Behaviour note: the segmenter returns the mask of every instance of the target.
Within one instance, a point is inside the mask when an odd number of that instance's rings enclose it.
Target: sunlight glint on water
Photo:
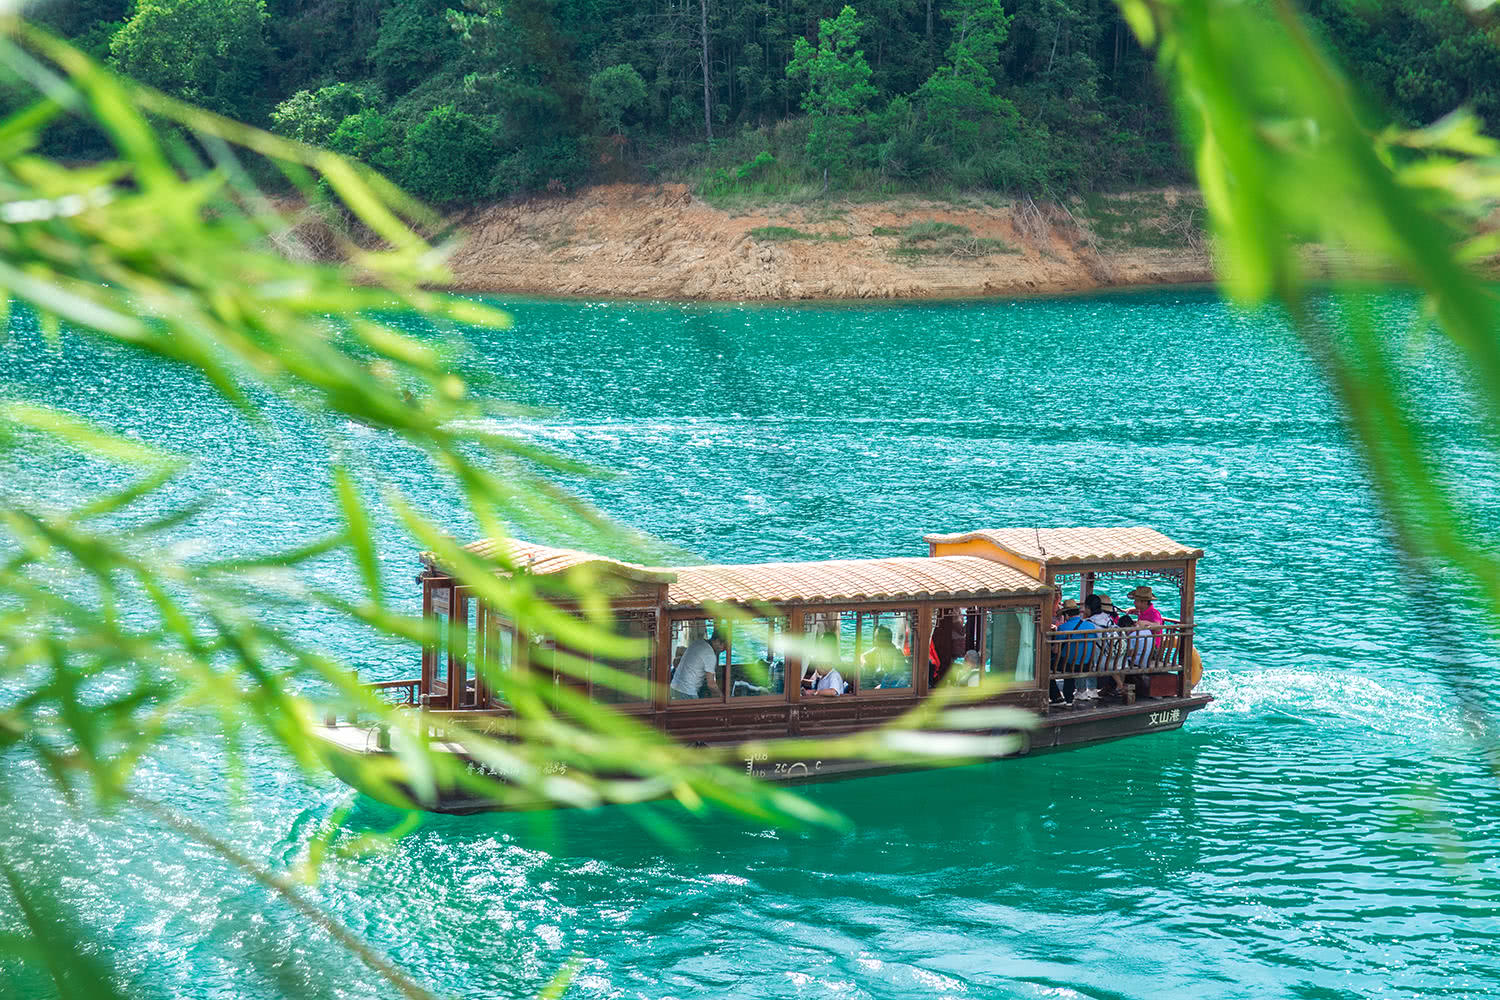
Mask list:
[[[473,339],[486,369],[514,384],[514,398],[551,412],[498,425],[628,475],[576,487],[620,520],[713,561],[920,554],[922,532],[1015,524],[1149,524],[1208,550],[1199,577],[1199,632],[1216,704],[1179,733],[1004,764],[821,786],[809,794],[855,819],[849,836],[766,831],[729,820],[686,821],[687,844],[666,845],[645,833],[636,811],[431,820],[386,854],[330,862],[314,894],[354,929],[439,991],[475,998],[531,994],[573,953],[589,959],[571,996],[902,997],[1309,997],[1493,995],[1500,985],[1500,796],[1442,679],[1454,660],[1493,678],[1493,654],[1454,646],[1428,626],[1434,599],[1396,565],[1333,403],[1293,341],[1268,318],[1235,314],[1206,293],[1169,291],[1129,296],[920,306],[763,308],[522,302],[514,330]],[[120,951],[124,968],[177,997],[276,997],[290,985],[343,998],[387,995],[370,974],[214,858],[119,815],[83,827],[56,806],[0,825],[0,846],[75,838],[91,872],[68,882],[81,910]],[[0,351],[0,381],[17,392],[89,413],[200,458],[181,491],[212,490],[216,512],[185,532],[227,552],[315,536],[335,523],[326,495],[328,442],[353,449],[436,514],[446,509],[440,486],[403,450],[355,424],[310,434],[296,410],[273,408],[273,436],[259,435],[192,377],[121,353],[99,359],[71,338],[55,353],[24,325]],[[141,787],[233,833],[258,860],[289,866],[347,792],[330,782],[309,783],[265,746],[251,748],[251,803],[231,808],[217,786],[220,750],[207,739],[146,765]],[[1421,393],[1453,401],[1436,435],[1461,451],[1475,430],[1453,374],[1430,356],[1412,366]],[[295,626],[318,634],[376,679],[416,669],[313,614]],[[387,519],[384,569],[393,592],[414,608],[414,554]],[[25,470],[63,498],[97,487],[85,471]],[[388,811],[360,802],[351,819],[356,831],[393,823]],[[326,564],[319,583],[354,588],[353,568]],[[65,861],[40,851],[25,862],[34,872]],[[1411,314],[1399,299],[1387,306],[1393,325]]]

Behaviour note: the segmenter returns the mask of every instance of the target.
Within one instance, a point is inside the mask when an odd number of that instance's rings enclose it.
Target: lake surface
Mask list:
[[[585,960],[570,997],[1474,997],[1500,994],[1500,792],[1479,748],[1495,737],[1490,719],[1460,710],[1455,686],[1494,684],[1495,650],[1454,635],[1483,628],[1443,585],[1405,570],[1395,557],[1333,401],[1312,365],[1272,316],[1237,313],[1203,290],[1084,298],[871,307],[755,307],[516,302],[514,330],[471,337],[482,366],[548,413],[502,426],[627,475],[576,487],[616,518],[713,561],[923,554],[923,532],[1021,524],[1147,524],[1208,551],[1199,569],[1198,630],[1214,704],[1178,732],[1033,759],[817,787],[808,794],[854,820],[851,834],[798,834],[662,809],[682,825],[681,843],[653,839],[634,810],[432,819],[382,853],[330,860],[312,895],[368,941],[440,992],[463,997],[531,996],[571,954]],[[55,874],[125,973],[173,997],[388,996],[391,990],[289,909],[209,854],[126,812],[85,824],[44,793],[33,810],[0,820],[0,849],[32,875]],[[336,524],[326,493],[329,444],[355,451],[436,514],[447,509],[442,489],[401,449],[356,425],[312,429],[294,407],[274,405],[268,431],[248,426],[192,376],[116,351],[100,356],[69,337],[54,351],[23,317],[0,351],[0,387],[90,414],[198,458],[178,497],[209,490],[216,506],[182,533],[228,552],[317,535]],[[247,802],[226,802],[219,745],[209,739],[179,743],[141,770],[141,787],[222,830],[259,862],[290,866],[350,792],[329,780],[308,780],[265,744],[248,748]],[[1432,429],[1481,495],[1495,475],[1469,446],[1480,429],[1444,352],[1424,346],[1409,361],[1413,385],[1438,407]],[[414,673],[351,628],[315,615],[297,624],[380,678]],[[67,497],[100,485],[86,466],[6,471],[11,483]],[[415,609],[415,552],[388,523],[384,568],[391,591]],[[394,815],[357,800],[353,828],[380,830]],[[319,567],[320,583],[354,589],[354,570],[339,563]],[[1411,321],[1412,303],[1393,297],[1382,306],[1394,332]],[[31,778],[24,766],[0,757],[12,780]]]

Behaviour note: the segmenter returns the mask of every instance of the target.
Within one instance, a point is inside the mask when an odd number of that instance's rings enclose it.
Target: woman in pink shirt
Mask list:
[[[1134,604],[1137,623],[1151,629],[1155,632],[1154,646],[1158,649],[1164,644],[1161,629],[1164,624],[1163,615],[1153,606],[1154,594],[1150,586],[1142,585],[1128,593]]]

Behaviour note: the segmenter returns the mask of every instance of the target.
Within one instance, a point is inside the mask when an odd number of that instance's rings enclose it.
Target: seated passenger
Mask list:
[[[1131,665],[1143,668],[1148,666],[1153,651],[1152,632],[1149,628],[1136,626],[1141,625],[1127,613],[1120,616],[1118,627],[1128,630],[1125,634],[1125,649],[1127,660]]]
[[[1122,614],[1119,620],[1119,628],[1130,630],[1125,633],[1125,655],[1128,663],[1143,670],[1148,669],[1154,653],[1151,628],[1136,628],[1139,623],[1128,614]],[[1135,685],[1138,699],[1149,699],[1149,678],[1143,674],[1126,676],[1126,683]]]
[[[875,629],[873,646],[861,656],[861,665],[864,675],[870,678],[871,686],[879,688],[894,687],[910,687],[909,665],[906,657],[894,644],[892,630],[886,626],[879,626]]]
[[[1093,661],[1094,641],[1083,638],[1061,642],[1056,667],[1065,677],[1061,695],[1054,680],[1050,692],[1052,703],[1065,702],[1073,705],[1075,698],[1075,691],[1079,686],[1075,678],[1066,675],[1086,670]],[[1075,604],[1073,613],[1057,630],[1058,636],[1066,638],[1065,633],[1082,633],[1096,631],[1099,626],[1091,618],[1101,610],[1098,595],[1090,595],[1085,602],[1085,610],[1090,617],[1085,617]],[[1081,686],[1082,690],[1076,700],[1092,701],[1097,698],[1097,684],[1093,677],[1085,677]]]
[[[981,680],[982,662],[978,650],[970,649],[965,652],[963,660],[954,665],[953,683],[958,686],[978,686]]]
[[[670,694],[672,699],[695,699],[700,697],[702,687],[706,684],[710,695],[716,699],[722,697],[718,681],[718,658],[727,648],[727,641],[717,630],[709,640],[699,639],[690,644],[679,661],[672,675]]]
[[[829,633],[819,638],[813,657],[813,670],[810,676],[804,677],[803,683],[804,689],[815,696],[834,696],[843,695],[845,688],[845,681],[837,668],[839,657],[838,637],[834,634]]]
[[[1115,626],[1118,616],[1110,598],[1107,594],[1097,592],[1085,598],[1085,606],[1089,613],[1089,620],[1101,628],[1110,628]]]
[[[1155,632],[1154,647],[1159,649],[1163,643],[1161,629],[1164,625],[1164,620],[1159,610],[1154,607],[1154,594],[1151,587],[1142,584],[1128,594],[1134,603],[1136,621],[1142,626]]]

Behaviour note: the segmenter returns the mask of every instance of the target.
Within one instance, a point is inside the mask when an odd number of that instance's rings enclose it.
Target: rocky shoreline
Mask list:
[[[1212,280],[1212,264],[1199,233],[1182,233],[1179,246],[1141,247],[1103,238],[1066,206],[1027,200],[957,203],[910,198],[759,206],[731,212],[706,203],[682,185],[615,185],[484,206],[454,218],[465,237],[450,259],[456,290],[566,297],[726,301],[976,298],[1204,282]],[[1196,193],[1171,190],[1144,193],[1136,216],[1162,215],[1161,230],[1180,219],[1172,211]]]

